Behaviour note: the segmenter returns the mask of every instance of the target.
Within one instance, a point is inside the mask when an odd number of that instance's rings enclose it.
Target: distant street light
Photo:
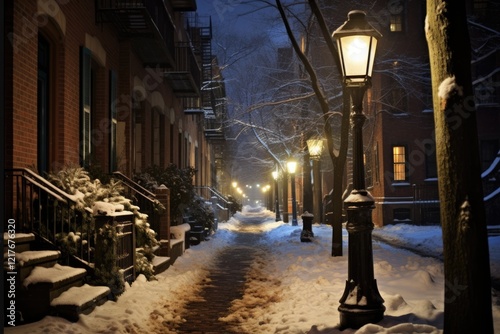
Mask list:
[[[281,217],[280,219],[279,202],[279,197],[278,180],[279,174],[277,170],[272,172],[272,176],[274,180],[275,200],[275,212],[276,216],[275,221],[280,221]]]
[[[291,188],[292,194],[292,226],[296,226],[298,225],[297,218],[297,214],[296,195],[295,174],[296,173],[297,163],[295,160],[289,160],[287,163],[287,168],[288,172],[290,175]]]
[[[349,234],[348,249],[348,276],[344,293],[340,300],[340,328],[358,328],[368,323],[376,323],[383,319],[385,308],[374,278],[372,242],[372,235],[373,225],[371,212],[374,207],[374,200],[370,193],[365,189],[365,176],[364,169],[362,128],[366,118],[362,109],[364,94],[367,88],[371,86],[371,80],[377,41],[382,35],[367,22],[365,12],[356,10],[349,12],[347,21],[332,34],[337,41],[340,59],[343,81],[351,96],[352,102],[351,123],[353,134],[353,189],[344,203],[347,214],[347,223],[346,228]]]
[[[313,179],[314,185],[313,194],[314,192],[313,201],[313,212],[315,218],[316,216],[316,221],[321,222],[322,220],[322,187],[320,170],[321,158],[321,153],[322,155],[324,141],[320,138],[311,138],[306,141],[308,147],[309,155],[313,163]]]

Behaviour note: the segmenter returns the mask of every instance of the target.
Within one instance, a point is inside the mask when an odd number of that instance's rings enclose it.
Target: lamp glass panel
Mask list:
[[[294,173],[296,172],[297,162],[295,161],[289,161],[288,163],[287,161],[287,166],[288,172],[293,174]]]
[[[372,76],[374,62],[377,44],[377,39],[372,37],[371,38],[371,46],[369,63],[367,76],[370,77]]]
[[[370,36],[354,35],[356,36],[346,36],[341,38],[340,42],[342,45],[343,58],[345,70],[345,77],[356,76],[363,76],[367,75],[367,66],[369,62],[370,48]]]
[[[323,140],[321,139],[310,139],[308,140],[307,141],[308,149],[310,156],[315,157],[320,156],[323,148]]]

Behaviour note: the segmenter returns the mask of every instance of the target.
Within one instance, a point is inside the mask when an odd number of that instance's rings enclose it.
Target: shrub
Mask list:
[[[170,215],[171,221],[176,221],[179,216],[183,214],[185,210],[193,201],[195,194],[193,182],[193,178],[197,170],[191,167],[183,168],[179,168],[174,164],[170,164],[168,167],[164,168],[154,165],[143,170],[143,172],[134,176],[134,180],[148,190],[153,191],[157,187],[163,184],[170,190]]]

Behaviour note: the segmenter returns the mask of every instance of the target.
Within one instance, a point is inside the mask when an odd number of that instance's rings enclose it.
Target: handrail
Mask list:
[[[65,251],[65,260],[69,261],[70,255],[78,259],[88,267],[92,262],[92,252],[94,236],[90,217],[82,213],[91,214],[92,210],[86,207],[82,208],[78,204],[75,197],[59,188],[43,177],[31,170],[26,168],[5,169],[7,179],[11,180],[5,185],[11,189],[5,200],[6,209],[10,207],[10,214],[19,224],[15,226],[22,232],[32,232],[42,241]],[[72,231],[79,238],[68,243],[65,238]]]
[[[202,191],[209,191],[208,195],[212,198],[216,199],[212,204],[214,211],[215,217],[217,222],[227,221],[230,217],[231,211],[231,206],[232,202],[227,199],[220,193],[215,189],[214,189],[209,186],[199,186],[195,188],[200,196],[203,197]]]
[[[143,196],[153,202],[156,197],[156,195],[139,184],[128,177],[122,173],[118,171],[116,171],[111,174],[115,176],[116,176],[121,180],[130,188],[137,192],[148,196]]]
[[[199,189],[205,189],[209,191],[213,194],[216,195],[217,198],[227,204],[231,203],[231,201],[227,200],[228,199],[215,189],[209,186],[199,186],[194,188]]]
[[[496,157],[488,169],[484,171],[481,175],[481,178],[484,179],[488,178],[488,177],[500,168],[500,151],[498,151]]]
[[[46,192],[54,197],[59,201],[65,204],[67,204],[67,200],[62,197],[48,189],[45,189]],[[39,187],[40,188],[42,188],[45,187],[38,182],[31,178],[27,176],[24,176],[24,179]]]
[[[122,182],[127,188],[129,197],[134,200],[134,204],[140,207],[141,211],[142,212],[147,214],[149,223],[150,223],[152,229],[158,233],[159,233],[162,228],[160,224],[160,218],[161,214],[157,213],[158,205],[163,205],[157,198],[156,194],[148,190],[142,186],[119,171],[116,171],[111,174]]]
[[[54,185],[46,179],[31,170],[27,168],[13,168],[11,169],[5,169],[6,172],[19,172],[27,174],[38,183],[40,183],[36,185],[39,186],[50,189],[51,192],[56,194],[75,204],[76,204],[75,200],[71,197],[72,196]],[[27,177],[23,175],[24,178],[28,178]]]

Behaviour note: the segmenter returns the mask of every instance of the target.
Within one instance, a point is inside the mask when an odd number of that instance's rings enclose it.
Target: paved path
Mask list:
[[[186,321],[178,326],[175,330],[180,333],[213,334],[211,333],[244,334],[238,327],[238,323],[223,322],[218,320],[220,317],[224,317],[230,314],[231,301],[243,298],[244,287],[246,279],[245,277],[253,261],[259,256],[266,253],[261,249],[255,246],[260,236],[258,233],[238,232],[235,238],[234,245],[221,251],[216,258],[213,268],[209,268],[210,273],[199,294],[200,298],[187,304],[185,308],[187,311],[182,316]],[[263,219],[250,219],[245,221],[245,225],[255,225],[261,223]]]

